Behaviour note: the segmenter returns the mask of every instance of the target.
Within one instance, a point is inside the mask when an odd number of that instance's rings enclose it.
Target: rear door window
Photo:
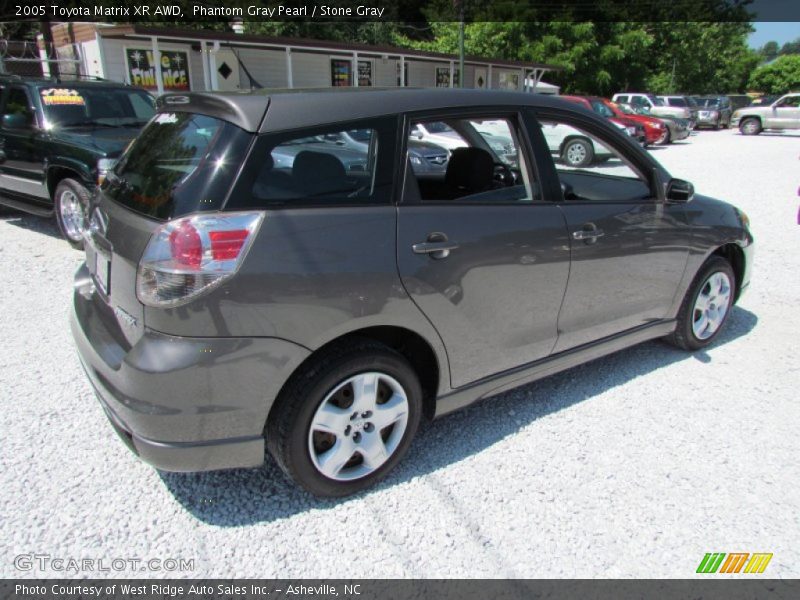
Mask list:
[[[541,199],[539,187],[531,178],[535,171],[526,156],[520,141],[516,118],[501,115],[484,117],[447,117],[446,122],[421,120],[410,123],[407,157],[411,186],[406,191],[405,201],[412,203],[421,202],[436,202],[482,204],[530,203]],[[457,135],[457,143],[448,148],[430,142],[427,148],[417,148],[414,131],[422,129],[427,131],[441,123],[447,128],[438,128]],[[449,140],[431,137],[427,139],[449,145]]]
[[[219,209],[232,185],[252,138],[250,134],[229,123],[206,115],[176,112],[162,112],[157,115],[128,149],[104,183],[102,188],[110,198],[136,211],[155,218],[167,219],[197,211]]]
[[[381,204],[390,202],[394,169],[393,165],[397,126],[396,118],[383,119],[324,126],[289,132],[268,134],[261,137],[251,155],[247,171],[227,205],[228,209],[255,208],[270,206]]]

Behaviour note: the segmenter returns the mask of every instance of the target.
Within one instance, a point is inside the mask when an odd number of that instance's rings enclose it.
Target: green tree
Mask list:
[[[767,94],[780,94],[800,90],[800,55],[787,55],[778,58],[770,64],[761,66],[754,71],[750,79],[750,89],[761,92]]]
[[[781,48],[779,54],[782,55],[795,55],[800,54],[800,36],[792,42],[786,42]]]
[[[761,47],[757,52],[762,56],[764,61],[769,61],[777,57],[780,51],[780,47],[776,41],[769,41]]]

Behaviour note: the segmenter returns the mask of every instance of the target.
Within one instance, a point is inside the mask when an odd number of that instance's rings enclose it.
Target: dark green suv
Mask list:
[[[118,83],[94,81],[69,81],[0,75],[0,204],[42,216],[55,215],[61,232],[73,247],[82,248],[86,206],[95,185],[130,141],[154,113],[154,100],[146,91]]]

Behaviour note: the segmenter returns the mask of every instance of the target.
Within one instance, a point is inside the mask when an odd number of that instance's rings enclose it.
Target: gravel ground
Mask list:
[[[705,552],[773,552],[770,577],[800,577],[800,409],[796,397],[800,384],[800,311],[800,261],[797,254],[800,135],[740,136],[736,131],[700,132],[683,143],[652,151],[673,173],[693,181],[698,192],[727,199],[749,212],[758,245],[752,286],[733,313],[723,337],[709,350],[688,355],[659,342],[647,343],[493,399],[439,421],[422,431],[401,467],[375,490],[344,501],[318,501],[293,487],[270,460],[262,469],[195,475],[162,474],[138,462],[114,436],[79,367],[67,325],[72,275],[82,257],[67,247],[49,221],[5,211],[0,220],[0,340],[0,466],[0,576],[61,576],[53,567],[21,573],[13,565],[15,555],[35,553],[67,558],[194,559],[194,569],[183,576],[215,577],[691,577]],[[127,569],[107,575],[138,575]]]

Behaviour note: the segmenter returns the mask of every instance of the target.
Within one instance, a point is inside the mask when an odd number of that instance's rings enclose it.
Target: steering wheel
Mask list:
[[[516,185],[516,178],[512,170],[507,164],[500,162],[494,162],[494,172],[493,177],[496,182],[503,185],[505,187],[510,187]]]

